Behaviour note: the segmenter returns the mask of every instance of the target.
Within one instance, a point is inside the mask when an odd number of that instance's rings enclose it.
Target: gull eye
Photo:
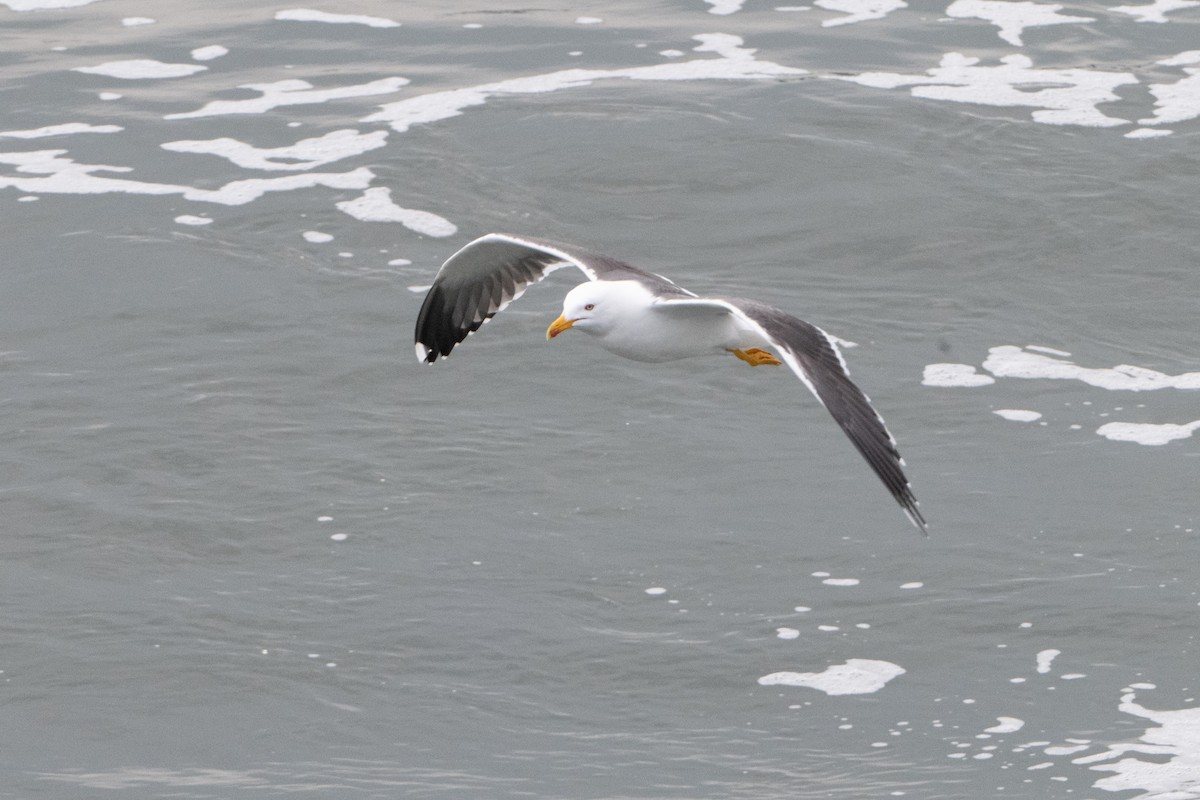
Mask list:
[[[594,310],[595,306],[595,304],[591,303],[584,305],[584,311],[589,311]]]

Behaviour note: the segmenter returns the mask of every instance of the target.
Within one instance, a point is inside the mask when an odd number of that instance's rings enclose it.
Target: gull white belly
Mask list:
[[[731,315],[723,313],[679,314],[661,313],[651,308],[647,312],[626,318],[606,332],[597,334],[597,342],[607,350],[623,357],[644,362],[661,362],[706,355],[722,354],[729,350],[765,345],[761,337],[746,329]]]

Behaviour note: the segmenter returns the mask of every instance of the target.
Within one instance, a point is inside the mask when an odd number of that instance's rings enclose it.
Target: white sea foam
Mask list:
[[[1139,797],[1178,800],[1194,800],[1200,796],[1200,707],[1160,711],[1150,710],[1136,702],[1136,695],[1131,692],[1122,696],[1118,707],[1122,712],[1154,722],[1156,727],[1149,728],[1135,741],[1110,745],[1104,752],[1074,759],[1072,763],[1089,765],[1092,770],[1110,772],[1114,775],[1100,779],[1094,784],[1095,788],[1112,792],[1137,791]]]
[[[1134,139],[1146,139],[1167,137],[1173,134],[1173,130],[1167,129],[1137,128],[1124,134],[1125,138]]]
[[[166,63],[151,59],[131,59],[126,60],[107,62],[91,67],[77,67],[72,71],[126,80],[142,80],[165,79],[189,76],[207,70],[205,66],[193,64],[184,64]]]
[[[998,346],[990,348],[988,356],[982,366],[997,377],[1036,379],[1078,380],[1093,386],[1110,390],[1147,391],[1169,388],[1186,389],[1200,389],[1200,372],[1171,375],[1149,369],[1124,364],[1109,368],[1093,368],[1081,367],[1070,361],[1038,353],[1032,353],[1015,346]]]
[[[213,218],[204,217],[193,215],[181,215],[174,218],[175,223],[191,226],[203,226],[213,223]]]
[[[705,3],[711,6],[709,13],[716,15],[727,15],[735,13],[741,10],[745,0],[704,0]]]
[[[341,189],[364,189],[374,177],[369,169],[360,168],[347,173],[309,173],[262,179],[246,179],[232,182],[214,190],[202,190],[188,187],[183,193],[185,199],[231,205],[241,205],[254,201],[268,193],[312,188],[319,186]]]
[[[1200,50],[1183,51],[1175,56],[1160,60],[1155,63],[1167,66],[1182,66],[1190,64],[1200,64]]]
[[[1094,22],[1095,18],[1059,14],[1063,6],[1056,4],[1046,4],[1014,0],[955,0],[946,9],[947,16],[954,18],[972,18],[985,20],[997,26],[1000,38],[1015,46],[1022,46],[1022,32],[1027,28],[1072,23]]]
[[[894,678],[905,673],[905,669],[894,663],[879,660],[852,658],[840,665],[832,665],[820,673],[776,672],[757,679],[760,685],[781,685],[813,688],[830,695],[867,694],[877,692]]]
[[[1011,733],[1021,730],[1025,724],[1023,720],[1013,717],[1001,716],[997,718],[998,724],[983,730],[988,733]]]
[[[975,387],[994,384],[996,380],[991,376],[978,373],[975,367],[967,364],[945,363],[927,364],[923,372],[922,385],[944,387]]]
[[[229,50],[223,46],[219,45],[211,45],[193,49],[190,54],[193,59],[199,61],[207,61],[222,57],[228,54]]]
[[[814,5],[827,10],[843,12],[845,16],[823,21],[822,27],[832,27],[883,18],[888,14],[896,10],[907,7],[907,3],[902,0],[815,0]]]
[[[410,82],[407,78],[389,77],[362,84],[318,89],[305,80],[289,79],[268,83],[242,84],[238,88],[260,92],[260,97],[243,100],[228,100],[212,101],[196,111],[170,114],[163,117],[168,120],[185,119],[233,114],[255,114],[286,106],[323,103],[332,100],[394,93]]]
[[[1011,421],[1028,422],[1036,421],[1042,417],[1041,413],[1032,410],[1012,409],[997,409],[993,413],[1003,418]]]
[[[31,139],[83,133],[113,133],[123,131],[123,127],[116,125],[93,125],[86,123],[65,123],[34,129],[10,131],[0,131],[0,137]]]
[[[1182,66],[1186,76],[1173,83],[1158,83],[1150,84],[1148,89],[1155,98],[1155,110],[1153,116],[1137,120],[1141,125],[1155,125],[1172,124],[1200,118],[1200,67]],[[1197,51],[1189,51],[1186,55],[1190,56]],[[1181,65],[1170,62],[1170,66]]]
[[[157,23],[155,19],[146,17],[128,17],[121,20],[122,26],[129,27],[133,27],[153,24]]]
[[[1036,669],[1039,674],[1045,674],[1050,672],[1052,663],[1056,657],[1060,655],[1062,651],[1055,649],[1046,649],[1037,653],[1036,658]]]
[[[313,173],[266,179],[250,179],[233,181],[213,190],[206,190],[182,186],[182,196],[189,200],[235,206],[250,203],[269,193],[292,191],[322,187],[337,189],[359,189],[368,185],[374,176],[368,169],[362,168],[346,173]]]
[[[383,187],[375,187],[365,191],[361,197],[353,200],[338,202],[336,207],[354,218],[364,221],[398,222],[413,231],[433,237],[446,237],[457,233],[457,227],[448,220],[430,212],[405,208],[398,205],[391,200],[390,189]]]
[[[294,144],[275,148],[257,148],[236,139],[224,138],[209,140],[183,140],[163,143],[161,147],[167,151],[220,156],[241,167],[271,171],[298,171],[311,169],[386,146],[388,132],[383,130],[362,134],[353,129],[331,131],[323,136],[300,140]]]
[[[15,165],[18,176],[0,175],[0,188],[10,187],[33,194],[95,194],[118,193],[149,195],[179,195],[189,200],[227,205],[242,205],[253,201],[268,193],[304,189],[320,186],[339,189],[366,189],[375,176],[369,169],[361,168],[345,173],[309,173],[272,178],[236,180],[214,189],[201,189],[184,185],[163,184],[95,175],[99,172],[126,173],[133,171],[129,167],[76,163],[73,159],[62,157],[67,151],[59,149],[0,154],[0,164]]]
[[[1034,69],[1031,58],[1021,54],[1005,55],[997,66],[980,66],[980,59],[957,53],[943,55],[939,66],[928,70],[925,75],[878,72],[869,72],[845,76],[828,76],[833,79],[846,80],[870,87],[890,89],[912,86],[911,92],[915,97],[1002,107],[1031,107],[1033,120],[1048,124],[1108,127],[1126,124],[1124,120],[1105,115],[1097,109],[1098,105],[1120,99],[1113,90],[1120,86],[1139,82],[1130,72],[1111,72],[1078,68],[1054,69]]]
[[[375,28],[393,28],[400,27],[401,23],[385,18],[347,14],[338,14],[309,9],[288,9],[276,12],[274,19],[278,21],[289,21],[312,22],[335,24],[357,24]]]
[[[800,631],[797,629],[786,627],[780,627],[776,629],[776,636],[781,639],[788,640],[799,638]]]
[[[1176,440],[1190,438],[1196,430],[1200,430],[1200,419],[1186,424],[1164,423],[1160,424],[1115,422],[1107,423],[1096,430],[1097,434],[1114,441],[1132,442],[1149,446],[1160,446]]]
[[[1130,15],[1136,18],[1138,22],[1167,23],[1168,21],[1166,14],[1174,11],[1183,10],[1200,6],[1200,2],[1196,0],[1156,0],[1148,5],[1130,6],[1119,6],[1111,8],[1111,11]]]
[[[823,579],[822,583],[826,585],[843,587],[856,586],[860,584],[860,580],[855,578],[831,578]]]
[[[658,81],[691,80],[761,80],[788,75],[806,74],[806,70],[783,66],[754,58],[755,50],[742,47],[742,38],[726,34],[704,34],[692,37],[702,43],[693,50],[704,53],[714,53],[717,57],[622,69],[570,69],[427,94],[383,105],[380,111],[364,118],[363,122],[387,122],[394,130],[402,132],[413,126],[432,123],[460,115],[468,108],[482,105],[492,98],[511,95],[547,93],[588,86],[599,80],[619,78]]]
[[[308,242],[313,243],[327,243],[334,240],[334,236],[325,232],[315,231],[306,231],[302,233],[302,237]]]
[[[121,192],[137,194],[181,194],[186,191],[187,187],[102,177],[91,174],[97,172],[131,172],[130,167],[78,164],[71,159],[61,157],[68,151],[59,149],[8,153],[0,153],[0,164],[9,164],[16,167],[16,172],[38,177],[0,176],[0,188],[11,187],[31,193],[94,194],[113,192]]]
[[[1089,385],[1113,391],[1150,391],[1164,389],[1200,389],[1200,373],[1185,373],[1173,375],[1145,368],[1122,364],[1111,368],[1082,367],[1069,360],[1070,353],[1052,348],[1033,345],[1023,348],[1007,345],[992,347],[982,366],[997,377],[1033,379],[1078,380]],[[1100,426],[1096,432],[1107,439],[1156,446],[1192,436],[1200,427],[1200,420],[1186,423],[1141,423],[1114,421]],[[955,385],[954,380],[959,374],[970,379],[972,372],[968,365],[930,365],[926,370],[925,385]],[[993,412],[1007,419],[1033,422],[1041,417],[1037,412],[1013,409],[1001,409]],[[1071,429],[1080,430],[1082,425],[1072,424]]]

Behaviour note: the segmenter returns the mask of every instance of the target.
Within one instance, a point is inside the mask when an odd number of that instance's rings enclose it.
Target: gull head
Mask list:
[[[551,339],[572,328],[596,335],[602,335],[608,332],[621,316],[631,307],[635,300],[628,287],[621,285],[629,282],[593,281],[576,286],[565,296],[562,313],[547,329],[547,339]]]

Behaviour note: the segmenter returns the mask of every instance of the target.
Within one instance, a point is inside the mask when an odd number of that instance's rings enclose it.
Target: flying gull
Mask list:
[[[532,286],[560,267],[576,266],[589,280],[566,293],[562,314],[547,328],[548,340],[572,328],[594,336],[600,346],[622,357],[645,362],[661,362],[696,356],[730,353],[752,366],[786,364],[827,409],[918,529],[924,532],[927,526],[903,471],[904,462],[889,431],[865,394],[853,383],[834,339],[827,332],[769,305],[748,299],[698,296],[663,277],[582,248],[541,239],[493,232],[474,240],[452,255],[439,270],[420,309],[415,329],[416,357],[427,364],[449,355],[454,347]]]

